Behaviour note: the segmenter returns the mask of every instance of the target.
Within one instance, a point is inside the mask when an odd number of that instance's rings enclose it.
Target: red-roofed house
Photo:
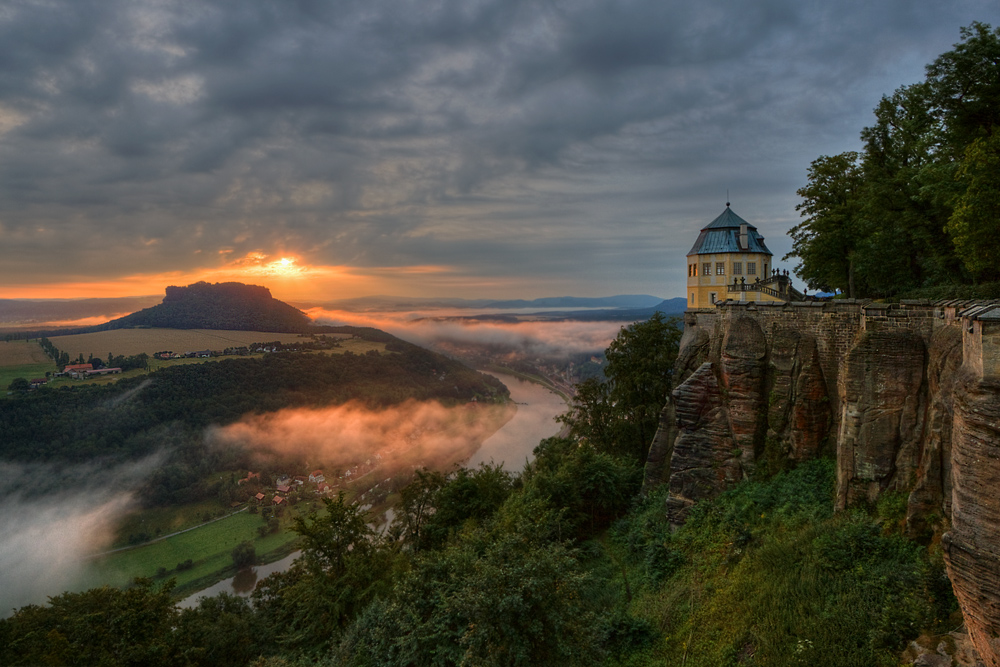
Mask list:
[[[259,479],[259,473],[248,472],[246,477],[237,481],[238,484],[242,484],[248,482],[253,479]]]
[[[83,377],[88,372],[93,371],[93,366],[90,362],[86,364],[74,364],[65,366],[63,372],[71,377],[78,378]]]
[[[284,499],[281,497],[276,495],[272,500],[272,501],[274,505],[278,505],[282,503]]]
[[[324,482],[325,480],[322,470],[316,470],[309,474],[309,481],[316,483]]]
[[[93,366],[90,362],[85,364],[76,364],[66,365],[64,368],[64,372],[85,371],[89,370],[93,370]]]
[[[290,486],[286,485],[280,485],[276,487],[276,489],[279,493],[282,493],[287,494],[290,490]]]
[[[266,498],[265,497],[263,493],[259,493],[255,495],[255,497],[258,501],[262,501]]]
[[[330,486],[329,485],[325,483],[320,483],[322,484],[319,484],[317,489],[317,493],[321,493],[320,494],[328,492],[330,490]]]

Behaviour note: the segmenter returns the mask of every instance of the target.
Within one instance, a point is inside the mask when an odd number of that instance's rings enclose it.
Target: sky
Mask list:
[[[77,298],[162,294],[165,285],[234,280],[267,286],[278,299],[319,301],[374,295],[518,298],[651,294],[667,298],[684,295],[686,255],[698,232],[731,202],[734,211],[758,227],[778,259],[790,249],[786,231],[799,220],[795,207],[812,159],[859,148],[859,137],[881,95],[923,79],[924,66],[959,40],[959,28],[976,20],[1000,25],[1000,6],[993,0],[855,0],[734,2],[675,0],[421,0],[417,1],[7,0],[0,4],[0,298]]]

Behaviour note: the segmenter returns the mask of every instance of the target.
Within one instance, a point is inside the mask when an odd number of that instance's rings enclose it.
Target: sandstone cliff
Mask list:
[[[972,639],[987,666],[1000,666],[1000,304],[905,302],[899,306],[845,301],[832,303],[762,304],[728,302],[714,309],[688,311],[677,366],[678,384],[662,413],[660,429],[651,444],[645,485],[668,484],[667,512],[672,522],[681,523],[694,502],[713,497],[758,470],[770,473],[820,455],[837,456],[837,506],[842,509],[861,503],[873,503],[886,491],[907,496],[906,531],[910,537],[925,542],[942,535],[948,569]]]

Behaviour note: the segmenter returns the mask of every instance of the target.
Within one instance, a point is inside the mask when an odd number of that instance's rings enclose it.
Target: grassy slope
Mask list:
[[[833,465],[819,460],[767,482],[745,483],[716,500],[698,505],[685,525],[674,533],[665,523],[659,494],[629,515],[616,529],[612,550],[625,564],[636,595],[628,606],[631,613],[661,633],[651,646],[628,652],[613,664],[643,666],[719,667],[729,665],[896,665],[905,643],[925,631],[940,632],[956,608],[938,548],[925,549],[898,536],[898,518],[882,507],[871,512],[856,510],[834,514],[832,505]]]

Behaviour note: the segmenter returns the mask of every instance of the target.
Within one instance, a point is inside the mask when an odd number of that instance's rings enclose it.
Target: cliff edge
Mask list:
[[[906,534],[923,544],[941,538],[949,575],[973,642],[986,666],[1000,667],[1000,465],[1000,303],[905,301],[897,305],[844,301],[769,304],[725,302],[712,309],[688,310],[675,373],[678,383],[662,413],[646,467],[646,486],[668,484],[667,514],[673,523],[683,523],[692,504],[715,496],[759,470],[770,474],[817,456],[835,455],[837,464],[837,508],[875,502],[884,492],[906,495]]]

